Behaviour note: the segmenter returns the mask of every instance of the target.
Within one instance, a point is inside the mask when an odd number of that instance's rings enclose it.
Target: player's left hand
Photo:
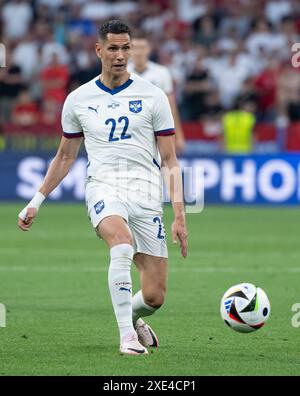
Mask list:
[[[172,225],[171,230],[172,228],[172,239],[174,244],[176,244],[179,239],[181,249],[181,253],[184,258],[188,257],[187,256],[187,237],[188,235],[184,217],[181,219],[175,219],[175,220]]]

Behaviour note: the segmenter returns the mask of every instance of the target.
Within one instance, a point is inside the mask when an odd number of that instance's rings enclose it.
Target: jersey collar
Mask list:
[[[95,82],[98,87],[102,90],[112,95],[114,95],[124,90],[130,86],[133,82],[133,81],[130,77],[125,83],[118,87],[114,89],[111,89],[106,86],[98,79]]]

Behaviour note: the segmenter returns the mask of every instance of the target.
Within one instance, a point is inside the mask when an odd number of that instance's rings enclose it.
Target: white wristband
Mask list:
[[[45,199],[45,197],[42,193],[38,191],[34,196],[27,206],[27,207],[31,207],[34,208],[39,209],[39,208]]]
[[[45,199],[45,197],[42,193],[38,192],[37,192],[32,199],[24,209],[20,212],[18,216],[23,220],[25,220],[27,213],[27,209],[30,208],[35,208],[38,210],[41,205]]]

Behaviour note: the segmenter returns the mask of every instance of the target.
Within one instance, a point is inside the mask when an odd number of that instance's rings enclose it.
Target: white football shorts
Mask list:
[[[103,219],[109,216],[116,215],[121,216],[127,223],[131,231],[133,239],[133,247],[135,253],[142,253],[154,256],[168,258],[168,253],[165,232],[162,215],[162,210],[146,208],[139,205],[136,201],[134,202],[128,199],[126,193],[123,197],[119,190],[107,184],[94,180],[86,182],[85,196],[88,216],[92,224],[95,229]]]

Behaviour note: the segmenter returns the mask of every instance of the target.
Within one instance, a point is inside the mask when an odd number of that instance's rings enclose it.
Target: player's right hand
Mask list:
[[[36,208],[30,207],[26,209],[26,214],[23,215],[21,211],[18,218],[18,227],[23,231],[29,231],[29,230],[33,223],[34,219],[36,216],[38,211]]]

